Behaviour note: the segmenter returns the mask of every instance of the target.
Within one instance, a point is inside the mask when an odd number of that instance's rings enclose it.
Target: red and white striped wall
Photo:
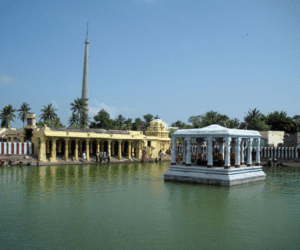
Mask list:
[[[9,142],[0,142],[0,155],[11,154],[21,155],[24,154],[34,154],[34,144],[32,143],[27,143]]]

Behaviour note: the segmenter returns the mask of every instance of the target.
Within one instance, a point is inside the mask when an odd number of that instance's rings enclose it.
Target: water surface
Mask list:
[[[168,168],[167,162],[141,165],[137,164],[71,166],[17,167],[0,169],[0,249],[197,249],[300,249],[300,196],[299,169],[291,168],[263,168],[267,176],[266,181],[231,187],[221,187],[163,182],[163,175]]]

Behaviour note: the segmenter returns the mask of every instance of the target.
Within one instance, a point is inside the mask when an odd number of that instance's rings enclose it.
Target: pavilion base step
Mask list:
[[[256,166],[236,168],[227,169],[219,168],[210,168],[198,166],[170,165],[168,169],[164,175],[164,180],[167,181],[178,182],[193,183],[209,185],[230,186],[244,184],[258,181],[262,181],[266,179],[266,174],[262,170],[262,166]]]

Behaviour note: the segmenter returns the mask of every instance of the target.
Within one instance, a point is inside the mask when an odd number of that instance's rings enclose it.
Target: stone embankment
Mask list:
[[[21,161],[23,162],[23,167],[29,161],[32,166],[36,166],[38,161],[38,156],[34,155],[0,155],[0,160],[5,160],[7,163],[9,160],[14,161],[12,165],[17,165],[18,162]],[[90,161],[86,162],[83,162],[83,159],[79,157],[79,161],[78,162],[74,161],[72,161],[70,157],[69,161],[65,161],[62,156],[57,156],[57,161],[56,163],[50,162],[39,162],[40,167],[41,166],[54,165],[73,165],[94,164],[98,164],[100,163],[96,163],[96,159],[94,155],[90,157]],[[119,163],[132,163],[139,162],[142,160],[134,157],[132,157],[132,160],[128,160],[127,157],[123,157],[119,160],[116,156],[112,156],[111,159],[110,164]],[[162,156],[162,161],[171,161],[171,155],[166,154]],[[147,158],[145,162],[155,162],[155,159],[151,159]],[[108,162],[109,161],[105,160],[100,164],[107,164]]]

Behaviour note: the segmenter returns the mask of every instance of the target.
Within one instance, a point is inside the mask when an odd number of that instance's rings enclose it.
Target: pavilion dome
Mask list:
[[[203,128],[191,129],[183,129],[175,131],[174,134],[183,135],[199,135],[203,134],[204,135],[219,135],[238,136],[256,136],[261,137],[260,133],[258,131],[250,130],[234,129],[223,127],[217,124],[213,124]]]
[[[158,114],[150,123],[150,127],[162,127],[167,128],[167,127],[164,121],[158,117]]]

